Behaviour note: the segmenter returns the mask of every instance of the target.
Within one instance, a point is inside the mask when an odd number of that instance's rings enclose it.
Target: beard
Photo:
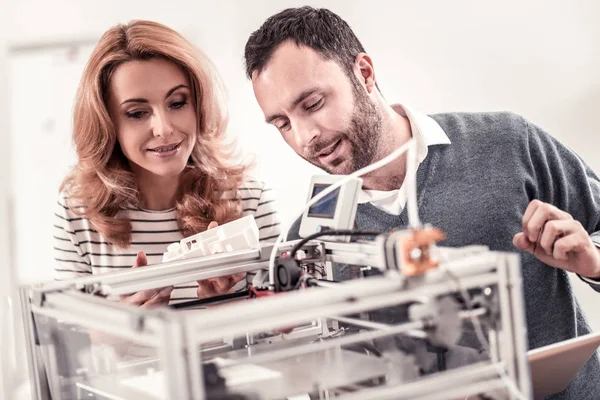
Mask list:
[[[353,82],[353,90],[354,106],[349,126],[345,131],[340,131],[331,139],[314,143],[308,150],[308,155],[304,157],[307,161],[330,174],[345,175],[352,173],[373,163],[378,154],[382,135],[383,119],[380,111],[357,82]],[[340,146],[345,141],[349,146],[349,154],[331,161],[327,166],[318,160],[318,154],[323,150],[333,145]]]

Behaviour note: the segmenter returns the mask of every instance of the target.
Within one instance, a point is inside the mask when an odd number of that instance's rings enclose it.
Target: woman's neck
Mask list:
[[[162,211],[174,208],[176,204],[176,198],[179,187],[179,177],[164,177],[151,174],[137,174],[138,182],[138,187],[140,199],[140,207],[147,210],[156,211]]]

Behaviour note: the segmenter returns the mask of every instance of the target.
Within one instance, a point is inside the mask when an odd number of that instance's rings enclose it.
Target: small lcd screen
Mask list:
[[[340,188],[338,188],[327,195],[315,204],[309,208],[307,216],[310,217],[324,218],[333,219],[335,215],[335,212],[339,194],[340,192]],[[329,184],[315,184],[313,190],[311,198],[313,198],[322,191],[326,188],[330,186]]]

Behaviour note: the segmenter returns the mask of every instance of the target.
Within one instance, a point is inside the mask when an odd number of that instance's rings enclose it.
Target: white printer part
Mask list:
[[[254,218],[251,214],[239,219],[203,232],[185,238],[168,246],[167,252],[163,254],[162,262],[166,262],[212,255],[220,253],[229,253],[234,251],[254,249],[259,249],[259,231]]]

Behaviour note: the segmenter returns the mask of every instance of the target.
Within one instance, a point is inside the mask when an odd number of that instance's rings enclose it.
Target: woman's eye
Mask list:
[[[187,101],[179,101],[181,102],[176,102],[171,105],[171,108],[175,109],[179,109],[184,107],[187,103]]]
[[[131,111],[126,113],[126,116],[129,118],[135,119],[139,119],[143,117],[146,113],[145,111]]]

